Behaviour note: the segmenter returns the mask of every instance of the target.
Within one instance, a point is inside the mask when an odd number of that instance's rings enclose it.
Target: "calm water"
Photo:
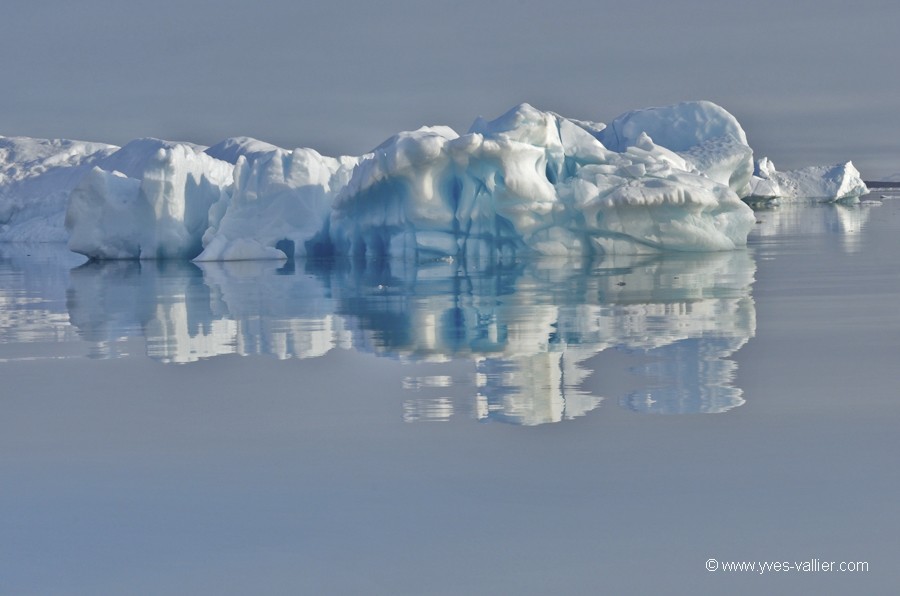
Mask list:
[[[879,205],[800,204],[759,211],[748,250],[730,253],[519,263],[472,270],[448,262],[416,267],[395,263],[87,264],[57,247],[0,246],[0,594],[401,594],[888,593],[899,584],[900,412],[896,371],[900,337],[900,198]],[[708,561],[867,562],[869,572],[707,572]]]

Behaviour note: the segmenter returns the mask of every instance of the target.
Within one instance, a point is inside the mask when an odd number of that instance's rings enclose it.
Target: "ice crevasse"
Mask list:
[[[248,138],[232,138],[209,148],[142,138],[92,161],[70,193],[64,229],[71,249],[92,258],[180,258],[202,260],[233,260],[328,255],[368,257],[500,259],[539,255],[587,255],[609,253],[728,250],[744,245],[755,218],[741,198],[750,195],[760,176],[754,176],[753,152],[738,121],[722,107],[702,101],[626,113],[607,125],[570,119],[523,104],[492,121],[477,119],[465,135],[440,126],[398,133],[364,156],[333,158],[304,147],[290,151]],[[811,174],[808,189],[817,183]]]

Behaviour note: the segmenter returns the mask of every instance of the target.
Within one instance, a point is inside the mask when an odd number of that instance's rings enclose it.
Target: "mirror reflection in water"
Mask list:
[[[321,357],[333,349],[350,349],[408,362],[435,364],[470,361],[472,374],[463,382],[447,374],[408,377],[397,384],[413,396],[404,402],[404,420],[444,420],[463,409],[478,419],[533,425],[578,417],[598,407],[604,398],[585,381],[605,373],[593,359],[612,349],[642,356],[631,370],[638,387],[618,399],[619,405],[643,413],[719,413],[743,404],[742,391],[733,384],[736,364],[728,358],[755,334],[755,310],[751,292],[756,266],[748,251],[731,252],[602,258],[594,261],[538,260],[473,268],[445,261],[418,265],[389,261],[232,262],[220,263],[91,262],[70,271],[67,304],[70,320],[97,358],[118,357],[125,338],[144,336],[148,356],[162,362],[181,364],[226,354],[269,354],[281,359]],[[433,392],[459,383],[472,384],[467,402]]]

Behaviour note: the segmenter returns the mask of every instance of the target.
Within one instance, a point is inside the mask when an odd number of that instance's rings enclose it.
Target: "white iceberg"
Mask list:
[[[194,145],[147,139],[132,142],[103,160],[87,174],[72,192],[64,223],[70,232],[69,249],[92,258],[102,259],[193,258],[200,252],[202,236],[209,226],[210,207],[222,199],[232,182],[232,165],[208,156]]]
[[[196,257],[196,261],[222,261],[281,258],[306,255],[307,244],[321,232],[331,210],[335,190],[345,187],[357,162],[357,158],[336,158],[326,157],[311,149],[296,149],[292,152],[277,148],[260,151],[252,161],[248,161],[246,152],[239,154],[234,171],[234,183],[230,192],[212,206],[209,215],[210,225],[202,236],[203,252]]]
[[[751,183],[750,196],[758,198],[814,199],[839,200],[857,197],[869,191],[861,177],[860,173],[851,162],[829,166],[816,166],[781,172],[776,170],[772,161],[767,158],[762,158],[757,162]]]
[[[98,162],[118,148],[111,145],[69,140],[34,139],[23,137],[0,137],[0,242],[64,242],[68,238],[63,224],[70,193],[84,175]]]
[[[270,153],[281,148],[266,142],[249,137],[231,137],[220,142],[206,149],[205,153],[219,160],[233,164],[237,163],[238,159],[242,156],[251,161]]]
[[[211,147],[141,138],[121,148],[93,143],[0,138],[0,241],[68,241],[71,249],[94,259],[173,258],[208,260],[278,259],[310,255],[496,260],[522,256],[729,250],[744,245],[755,218],[741,199],[751,195],[842,198],[866,191],[853,164],[777,173],[767,160],[754,169],[753,152],[738,121],[719,105],[702,101],[628,112],[609,124],[569,119],[522,104],[491,122],[479,118],[465,135],[441,126],[398,133],[364,156],[331,158],[305,147],[289,151],[249,137],[231,137]]]
[[[606,147],[621,152],[639,143],[642,135],[647,135],[652,138],[654,143],[678,153],[699,171],[721,184],[725,184],[742,197],[748,195],[750,180],[754,167],[752,150],[748,144],[745,132],[735,117],[721,107],[709,101],[685,102],[670,106],[637,110],[621,115],[597,135]]]

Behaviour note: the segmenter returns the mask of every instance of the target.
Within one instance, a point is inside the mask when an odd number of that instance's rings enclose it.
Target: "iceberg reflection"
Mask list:
[[[721,413],[744,403],[741,390],[732,385],[737,366],[735,362],[727,358],[737,349],[731,338],[720,338],[709,337],[684,339],[665,348],[665,357],[645,367],[642,372],[649,378],[656,379],[658,384],[632,393],[622,398],[621,405],[638,412],[671,414],[700,412],[707,413]]]
[[[850,254],[858,252],[863,237],[862,233],[871,215],[872,211],[879,204],[868,201],[842,201],[832,202],[795,201],[766,206],[757,206],[758,225],[752,233],[762,238],[783,238],[793,236],[825,236],[831,234],[839,235],[843,252]]]
[[[54,252],[45,245],[0,243],[0,345],[43,343],[47,345],[59,344],[77,339],[77,334],[70,325],[65,306],[65,292],[67,272],[72,265],[70,254]],[[30,359],[34,357],[18,354],[11,359]]]
[[[279,358],[319,358],[334,349],[350,349],[416,363],[473,362],[466,398],[445,395],[461,382],[446,373],[406,377],[399,384],[412,395],[403,405],[404,421],[445,420],[463,411],[478,419],[532,425],[579,417],[597,407],[603,399],[588,381],[596,366],[587,361],[610,348],[640,354],[645,363],[630,370],[639,388],[619,400],[627,409],[655,413],[721,412],[742,404],[741,390],[733,385],[735,363],[727,359],[755,334],[755,309],[750,293],[756,266],[747,251],[606,258],[595,262],[540,260],[470,269],[454,261],[420,265],[386,261],[296,262],[277,269],[271,262],[212,263],[208,264],[136,262],[89,263],[71,271],[67,305],[71,322],[99,357],[118,357],[118,344],[129,337],[145,336],[148,356],[164,362],[184,363],[225,354],[272,354]]]

